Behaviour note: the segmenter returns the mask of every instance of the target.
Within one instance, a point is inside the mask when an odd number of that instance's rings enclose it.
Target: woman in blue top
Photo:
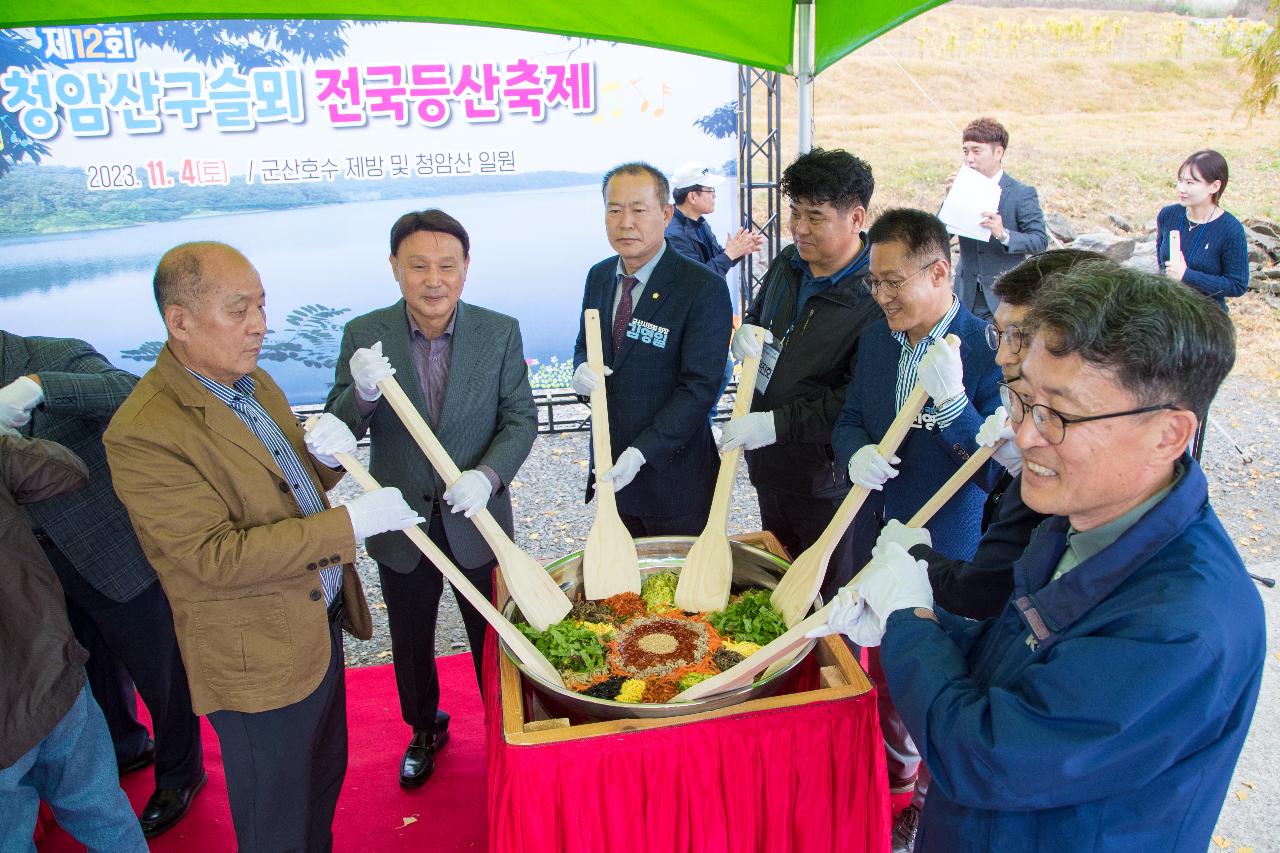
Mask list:
[[[1246,292],[1249,277],[1248,252],[1244,229],[1240,222],[1218,204],[1228,182],[1228,166],[1222,155],[1214,150],[1201,150],[1189,156],[1179,168],[1177,178],[1179,203],[1162,208],[1157,217],[1157,257],[1161,271],[1214,299],[1226,311],[1225,297],[1238,297]],[[1169,236],[1174,230],[1179,233],[1181,251],[1170,258]]]

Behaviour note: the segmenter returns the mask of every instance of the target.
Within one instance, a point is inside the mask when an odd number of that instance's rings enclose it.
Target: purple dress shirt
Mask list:
[[[448,381],[449,369],[451,364],[456,308],[445,330],[436,338],[428,338],[406,307],[406,312],[410,333],[410,351],[422,396],[426,403],[429,422],[433,429],[438,427]],[[477,466],[477,470],[484,474],[491,484],[491,495],[502,487],[501,479],[491,468],[483,464]],[[359,413],[365,417],[372,413],[379,401],[367,402],[357,394],[356,401]]]

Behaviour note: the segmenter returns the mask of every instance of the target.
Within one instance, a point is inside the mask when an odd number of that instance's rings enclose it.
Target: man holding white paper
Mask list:
[[[960,256],[955,277],[955,290],[962,303],[981,319],[990,320],[1001,302],[990,289],[998,276],[1031,255],[1047,249],[1048,237],[1036,189],[1007,175],[1003,169],[1003,158],[1009,139],[1007,130],[992,118],[978,118],[965,127],[962,140],[964,167],[946,183],[949,195],[938,214],[951,233],[959,237]],[[983,209],[974,209],[974,204],[981,208],[983,201],[992,205]],[[984,186],[982,178],[987,179],[994,187]]]

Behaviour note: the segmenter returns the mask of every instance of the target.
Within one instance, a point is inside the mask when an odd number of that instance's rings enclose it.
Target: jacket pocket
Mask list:
[[[293,648],[282,596],[280,592],[235,599],[205,601],[197,604],[194,613],[200,670],[207,683],[214,689],[234,693],[248,692],[280,686],[293,676]]]

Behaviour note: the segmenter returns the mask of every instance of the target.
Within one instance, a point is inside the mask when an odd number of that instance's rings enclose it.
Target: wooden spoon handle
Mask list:
[[[421,528],[415,525],[402,531],[485,619],[502,639],[532,671],[553,684],[563,685],[563,679],[550,663],[515,626],[510,623],[443,553]],[[381,488],[378,483],[359,461],[349,454],[337,453],[336,458],[359,485],[367,492]]]
[[[600,482],[598,475],[608,470],[613,463],[604,370],[602,336],[600,322],[600,312],[596,309],[586,309],[583,314],[588,367],[597,375],[600,383],[590,396],[590,404],[592,424],[591,437],[597,474],[596,489],[598,495],[602,492],[608,492],[608,499],[612,500],[614,493],[612,481]]]
[[[909,520],[906,526],[917,528],[925,526],[935,513],[943,507],[972,477],[990,458],[997,448],[1005,442],[1002,441],[991,447],[980,447],[962,465]]]
[[[388,377],[378,383],[384,397],[391,406],[411,436],[448,487],[459,479],[461,472],[421,414],[409,399],[394,377]],[[490,548],[501,558],[503,552],[515,544],[485,506],[472,516],[472,521]]]

